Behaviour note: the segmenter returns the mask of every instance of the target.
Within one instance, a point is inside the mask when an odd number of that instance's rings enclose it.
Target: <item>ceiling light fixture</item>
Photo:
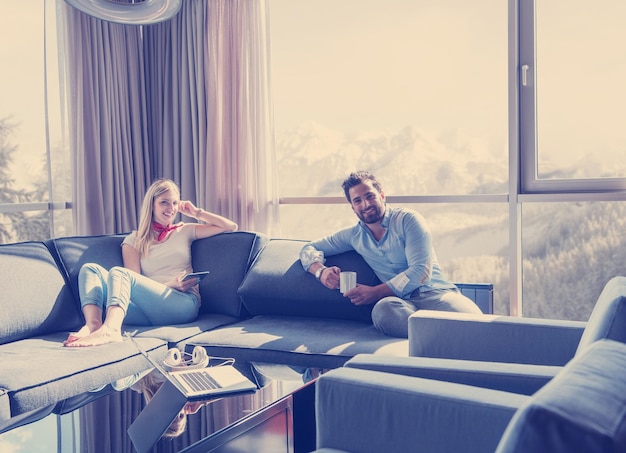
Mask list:
[[[89,15],[102,20],[123,24],[138,25],[143,25],[155,23],[170,19],[180,10],[182,0],[83,0],[64,0],[69,4],[75,8]]]

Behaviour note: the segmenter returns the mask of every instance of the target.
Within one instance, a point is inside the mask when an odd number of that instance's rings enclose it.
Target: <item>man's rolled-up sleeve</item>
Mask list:
[[[319,262],[323,264],[325,261],[324,252],[316,249],[312,244],[313,243],[308,243],[301,249],[299,257],[302,265],[305,271],[314,263]]]
[[[325,263],[326,257],[345,252],[353,249],[350,239],[351,237],[351,228],[347,228],[318,240],[310,242],[304,245],[300,252],[299,258],[303,267],[306,271],[313,263],[318,262]]]

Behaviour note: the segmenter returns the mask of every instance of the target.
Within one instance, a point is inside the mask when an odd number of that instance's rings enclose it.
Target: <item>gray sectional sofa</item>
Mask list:
[[[194,270],[210,270],[210,276],[201,282],[202,305],[200,315],[194,322],[181,325],[154,327],[124,326],[152,356],[164,357],[169,347],[190,348],[197,344],[205,345],[211,355],[313,368],[332,368],[340,366],[357,353],[408,355],[408,340],[387,337],[377,332],[371,324],[369,307],[355,307],[337,291],[328,290],[302,269],[297,257],[303,241],[270,239],[260,234],[240,231],[194,241],[192,248]],[[100,395],[92,390],[146,369],[150,366],[130,341],[91,348],[64,348],[61,341],[83,325],[77,286],[77,275],[83,263],[96,262],[108,268],[122,263],[121,245],[124,235],[58,238],[47,241],[0,245],[0,284],[2,288],[0,305],[0,433],[51,414],[64,413]],[[334,257],[329,261],[358,272],[359,282],[372,283],[376,281],[374,274],[358,255],[349,253]]]
[[[61,346],[69,331],[75,330],[82,324],[81,313],[66,275],[60,266],[60,257],[54,253],[53,244],[32,242],[0,246],[0,280],[2,287],[0,309],[0,427],[2,431],[44,416],[51,412],[58,403],[94,388],[145,368],[144,358],[137,355],[131,345],[126,343],[103,348],[97,352],[85,350],[67,350]],[[156,338],[142,339],[143,345],[152,354],[161,349],[166,352],[166,342]],[[86,240],[82,246],[76,248],[76,257],[89,248]]]
[[[125,325],[150,355],[160,358],[172,347],[190,351],[196,345],[203,345],[211,356],[230,357],[241,363],[249,361],[285,364],[297,368],[338,368],[357,354],[366,354],[407,357],[409,348],[408,340],[384,336],[371,325],[371,307],[355,307],[336,290],[328,290],[302,269],[298,257],[304,241],[268,238],[258,233],[238,231],[195,241],[192,245],[193,270],[211,272],[200,284],[202,304],[198,318],[189,324],[152,327]],[[66,413],[112,390],[108,384],[148,369],[149,364],[130,341],[91,348],[64,348],[61,341],[83,325],[77,285],[78,272],[84,263],[95,262],[107,268],[122,264],[121,245],[125,234],[59,238],[47,241],[0,245],[0,284],[2,288],[0,305],[0,433],[41,418],[51,413]],[[374,284],[378,282],[375,275],[358,254],[351,252],[328,258],[327,265],[339,265],[342,269],[356,271],[359,283]],[[491,284],[486,286],[479,292],[474,284],[462,288],[489,312]]]

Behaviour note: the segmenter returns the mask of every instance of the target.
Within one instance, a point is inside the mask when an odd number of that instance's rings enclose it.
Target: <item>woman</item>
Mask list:
[[[174,182],[161,178],[151,185],[144,198],[138,230],[134,231],[126,237],[122,244],[123,267],[114,267],[108,271],[95,263],[86,263],[80,270],[78,281],[82,309],[86,323],[77,333],[72,333],[64,343],[65,347],[84,347],[122,341],[121,328],[123,322],[136,325],[163,325],[189,322],[197,318],[200,302],[198,286],[199,280],[195,278],[182,280],[186,274],[192,272],[191,255],[191,245],[194,240],[238,229],[237,224],[228,219],[195,207],[190,201],[181,201],[179,188]],[[197,219],[203,223],[172,223],[178,212]]]

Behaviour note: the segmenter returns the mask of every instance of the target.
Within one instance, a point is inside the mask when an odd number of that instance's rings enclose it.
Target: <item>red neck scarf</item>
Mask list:
[[[175,230],[181,226],[180,224],[174,225],[169,225],[165,226],[160,224],[156,222],[153,222],[152,224],[155,231],[159,233],[157,240],[159,242],[160,242],[165,239],[165,238],[169,232]]]

